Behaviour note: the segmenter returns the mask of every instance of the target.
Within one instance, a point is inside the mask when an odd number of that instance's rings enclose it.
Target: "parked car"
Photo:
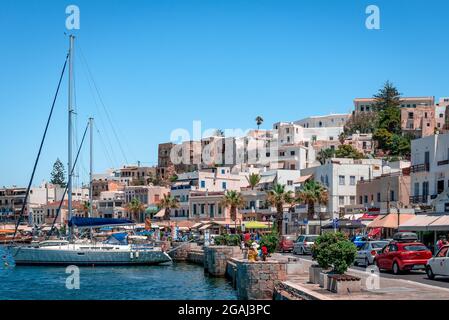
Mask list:
[[[358,265],[368,266],[374,263],[374,259],[377,254],[385,248],[389,243],[388,241],[368,241],[363,244],[357,252],[355,260],[355,264]]]
[[[364,235],[353,236],[352,242],[356,245],[357,249],[359,249],[363,247],[368,240],[368,236]]]
[[[376,265],[380,271],[385,270],[391,270],[395,275],[405,271],[420,269],[425,269],[428,261],[432,256],[431,251],[423,244],[417,241],[416,235],[408,233],[406,234],[396,234],[391,242],[380,252],[375,256],[374,260]]]
[[[294,244],[293,253],[302,255],[307,254],[311,254],[311,248],[319,236],[317,235],[300,235]]]
[[[449,260],[448,256],[449,252],[449,246],[443,246],[434,257],[428,260],[426,267],[426,271],[428,278],[432,280],[433,279],[437,276],[449,276]]]
[[[279,248],[281,252],[292,252],[293,250],[294,245],[294,241],[296,238],[296,236],[294,235],[282,235],[279,244]]]

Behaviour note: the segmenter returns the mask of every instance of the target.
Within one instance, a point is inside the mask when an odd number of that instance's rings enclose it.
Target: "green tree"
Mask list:
[[[272,206],[276,208],[277,231],[280,236],[282,233],[282,223],[283,219],[284,205],[292,205],[294,202],[293,191],[286,191],[286,186],[277,183],[273,185],[273,189],[267,192],[267,197],[268,203]]]
[[[308,219],[313,219],[315,214],[315,204],[323,205],[327,205],[328,201],[328,191],[323,185],[318,182],[314,180],[308,180],[302,187],[298,193],[297,197],[296,202],[305,204],[308,208]]]
[[[126,205],[125,209],[129,212],[135,221],[137,221],[139,220],[139,216],[145,209],[145,207],[138,198],[134,197],[135,198],[132,198],[130,202],[126,204]]]
[[[377,111],[381,111],[390,108],[399,108],[401,101],[401,95],[395,86],[390,81],[386,81],[382,88],[378,90],[378,93],[374,95],[375,101],[375,107]]]
[[[249,184],[250,184],[251,190],[255,190],[254,189],[259,183],[261,179],[261,176],[259,174],[255,173],[251,173],[246,179],[247,179]]]
[[[360,133],[365,134],[374,132],[377,126],[378,122],[378,112],[357,112],[352,115],[346,123],[344,127],[344,132],[346,136],[356,133]]]
[[[346,145],[339,145],[335,153],[335,157],[340,158],[362,159],[365,157],[363,153],[360,152],[351,145]]]
[[[63,163],[61,162],[59,158],[58,157],[53,166],[53,171],[52,169],[50,183],[54,184],[59,185],[63,188],[65,188],[67,184],[66,185],[65,176],[65,169]]]
[[[356,256],[357,250],[356,246],[350,241],[346,237],[343,233],[339,232],[336,233],[328,232],[317,238],[312,248],[312,256],[318,263],[321,268],[326,269],[332,267],[332,272],[338,274],[344,274],[352,264],[354,261]]]
[[[260,127],[264,121],[264,120],[261,116],[257,116],[256,119],[255,119],[258,131],[259,131]]]
[[[170,213],[171,209],[175,209],[179,208],[179,200],[174,197],[173,196],[164,194],[159,204],[159,207],[165,209],[164,220],[170,220]]]
[[[229,208],[230,212],[230,216],[232,221],[236,221],[237,217],[237,209],[243,208],[245,206],[245,202],[241,194],[234,190],[227,190],[223,198],[220,205],[226,208]]]
[[[323,149],[318,152],[316,158],[322,165],[325,164],[326,160],[331,158],[335,157],[335,149],[329,148],[325,148],[327,149]]]

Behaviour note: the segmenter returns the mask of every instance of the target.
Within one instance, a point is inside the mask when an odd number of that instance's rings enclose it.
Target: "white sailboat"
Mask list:
[[[62,239],[58,240],[48,240],[28,245],[14,245],[9,248],[16,265],[146,265],[166,263],[172,261],[171,257],[160,246],[153,244],[131,244],[126,241],[108,241],[97,243],[90,240],[84,241],[75,241],[73,235],[74,228],[80,229],[87,228],[93,229],[108,226],[116,227],[133,224],[130,220],[124,219],[84,218],[72,217],[72,181],[73,171],[79,154],[79,150],[74,163],[72,163],[72,118],[73,110],[72,106],[73,68],[73,58],[74,36],[70,35],[70,47],[68,57],[69,72],[68,127],[68,163],[69,169],[68,184],[66,190],[68,194],[69,230],[69,240]],[[92,185],[92,117],[89,121],[91,136],[91,164],[90,181]],[[46,134],[45,130],[44,135],[35,165],[36,167]],[[34,176],[34,170],[27,190],[28,191]],[[80,147],[80,149],[87,131],[87,126]],[[92,205],[91,205],[89,215],[92,216]],[[16,229],[20,223],[20,217],[17,224]],[[90,196],[92,198],[92,186],[91,188]],[[66,196],[64,192],[62,199]]]

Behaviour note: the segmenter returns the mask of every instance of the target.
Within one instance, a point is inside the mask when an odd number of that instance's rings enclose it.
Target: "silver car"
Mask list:
[[[297,254],[302,255],[307,254],[311,254],[311,248],[314,243],[319,236],[317,235],[300,235],[297,239],[295,243],[294,242],[293,254]]]
[[[355,265],[359,265],[368,266],[374,263],[374,258],[378,252],[380,252],[385,246],[389,244],[389,242],[387,241],[368,241],[358,250],[356,256],[355,261]]]

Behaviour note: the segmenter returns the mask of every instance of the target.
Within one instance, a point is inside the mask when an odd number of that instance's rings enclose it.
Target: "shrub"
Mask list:
[[[224,234],[214,238],[214,241],[215,245],[235,246],[236,246],[240,245],[241,241],[241,239],[239,235],[233,234],[232,235],[228,234]]]
[[[351,264],[354,262],[357,250],[355,245],[347,239],[345,235],[341,232],[333,233],[328,232],[322,235],[323,236],[318,237],[312,249],[312,256],[318,263],[321,268],[326,269],[332,267],[332,272],[339,274],[345,273]]]
[[[277,233],[273,232],[270,233],[262,236],[260,242],[260,246],[266,246],[269,253],[274,253],[276,250],[279,242],[279,238]]]

